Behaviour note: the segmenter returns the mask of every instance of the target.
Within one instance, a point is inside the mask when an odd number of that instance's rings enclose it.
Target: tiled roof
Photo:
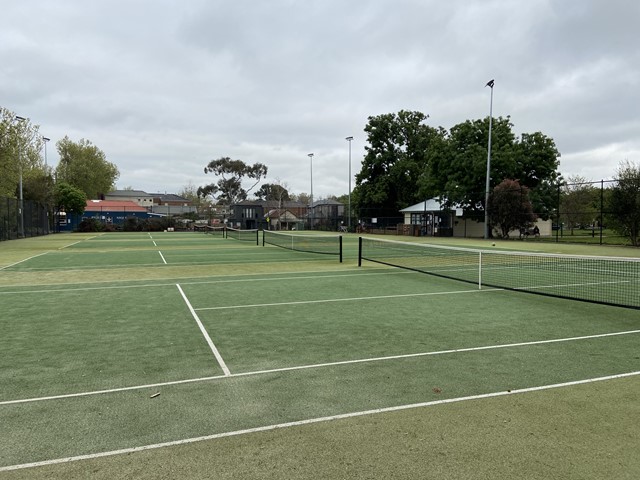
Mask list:
[[[87,200],[85,211],[91,212],[92,211],[104,211],[104,210],[136,212],[147,212],[147,209],[132,201],[124,201],[102,200]]]

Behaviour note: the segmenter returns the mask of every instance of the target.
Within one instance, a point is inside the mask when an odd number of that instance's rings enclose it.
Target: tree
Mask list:
[[[50,169],[44,168],[38,168],[30,170],[23,180],[23,198],[27,201],[32,201],[44,205],[48,205],[52,207],[54,206],[55,183]]]
[[[403,110],[395,114],[384,114],[369,118],[365,129],[369,145],[365,147],[366,153],[361,170],[356,176],[356,185],[352,193],[352,199],[359,210],[368,209],[380,216],[396,216],[400,209],[415,203],[419,200],[416,182],[427,166],[427,153],[433,139],[439,135],[439,131],[422,123],[429,117],[421,112]]]
[[[442,140],[431,142],[432,153],[428,157],[428,170],[425,178],[422,182],[423,191],[441,196],[448,204],[463,207],[467,212],[476,213],[484,212],[489,116],[481,120],[468,120],[452,127]],[[494,186],[505,179],[517,179],[520,185],[525,186],[530,190],[537,214],[546,219],[556,206],[557,194],[559,155],[553,140],[538,132],[531,134],[523,134],[518,141],[512,131],[512,124],[508,116],[493,118],[490,184]]]
[[[632,162],[626,161],[620,164],[616,174],[617,185],[612,188],[608,197],[609,222],[614,230],[623,235],[629,238],[633,246],[640,246],[640,166]]]
[[[57,180],[73,185],[83,191],[87,197],[95,199],[112,190],[119,175],[118,169],[116,165],[107,161],[105,153],[87,140],[83,139],[76,143],[66,136],[56,144],[60,159],[56,172]]]
[[[87,196],[82,190],[64,182],[57,182],[55,189],[55,201],[57,210],[80,215],[83,213],[86,207]]]
[[[18,187],[21,174],[24,179],[30,177],[31,171],[44,169],[44,163],[41,154],[43,143],[43,139],[39,132],[39,127],[32,124],[28,119],[18,120],[15,113],[3,107],[0,107],[0,196],[18,196]]]
[[[525,186],[521,186],[519,182],[515,180],[505,179],[498,185],[493,190],[489,198],[489,216],[490,224],[500,229],[501,238],[509,238],[509,232],[515,229],[527,229],[532,225],[535,220],[529,195],[529,189]]]
[[[290,197],[291,201],[299,202],[300,203],[304,205],[309,205],[310,203],[310,194],[308,193],[302,192],[304,193],[296,194],[291,194]]]
[[[276,201],[280,203],[290,200],[290,195],[285,185],[277,183],[268,183],[262,185],[259,190],[257,190],[255,194],[257,198],[267,201]]]
[[[569,228],[573,236],[575,226],[593,223],[597,215],[597,202],[599,198],[598,190],[582,176],[573,176],[562,186],[559,212],[561,219]]]
[[[223,157],[217,160],[212,160],[204,169],[205,174],[212,173],[220,178],[216,183],[212,183],[198,188],[197,193],[199,197],[205,197],[209,195],[214,196],[218,195],[218,199],[227,204],[230,205],[246,199],[248,192],[252,190],[267,173],[267,167],[259,162],[249,166],[240,160],[233,160],[228,157]],[[242,179],[245,177],[254,179],[255,183],[247,189],[242,188]]]

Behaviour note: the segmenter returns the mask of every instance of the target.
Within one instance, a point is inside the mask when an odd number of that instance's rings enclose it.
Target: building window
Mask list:
[[[413,225],[422,225],[424,222],[424,213],[411,213],[411,218],[410,223]]]

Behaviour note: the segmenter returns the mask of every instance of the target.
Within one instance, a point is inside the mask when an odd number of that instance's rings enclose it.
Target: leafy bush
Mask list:
[[[77,228],[77,232],[101,232],[105,231],[105,227],[104,223],[94,218],[84,218],[79,224]]]

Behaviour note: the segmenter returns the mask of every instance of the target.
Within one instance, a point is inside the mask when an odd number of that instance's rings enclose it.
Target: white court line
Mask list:
[[[175,284],[190,311],[193,317],[198,325],[210,348],[223,371],[225,376],[232,375],[219,352],[213,342],[205,328],[191,304],[179,284]]]
[[[626,331],[575,337],[533,341],[508,344],[503,344],[455,349],[415,353],[380,357],[376,357],[297,366],[237,373],[233,374],[212,376],[133,386],[102,390],[23,399],[0,401],[0,406],[5,405],[90,396],[127,391],[203,382],[216,380],[224,378],[252,376],[311,369],[367,363],[439,355],[497,349],[539,345],[567,342],[633,334],[639,334],[640,330]]]
[[[122,449],[68,457],[36,462],[0,467],[0,472],[52,465],[126,454],[194,443],[205,441],[294,427],[314,424],[385,413],[477,400],[542,391],[630,377],[640,375],[640,371],[554,384],[475,395],[387,407],[295,421],[209,435]]]
[[[167,263],[162,253],[160,252],[162,251],[158,251],[158,254],[159,252],[161,258],[164,263],[164,264],[168,264]]]
[[[155,241],[156,240],[152,240],[152,241],[155,247],[156,246],[157,248],[157,245]]]
[[[337,299],[328,299],[303,301],[285,302],[242,305],[236,305],[212,307],[203,307],[196,309],[197,311],[230,309],[241,308],[250,308],[274,306],[296,305],[322,303],[329,303],[353,301],[400,298],[455,294],[476,293],[485,292],[504,291],[504,289],[492,289],[476,290],[449,291],[441,292],[433,292],[409,294],[401,294],[377,296],[357,297],[353,297]]]
[[[0,270],[3,270],[19,264],[27,261],[40,256],[45,255],[50,252],[45,252],[40,254],[32,256],[14,263],[9,265],[6,265],[2,267],[0,267]]]
[[[352,274],[340,274],[305,276],[275,277],[275,275],[281,275],[284,273],[269,274],[269,277],[259,278],[226,279],[208,280],[195,280],[188,282],[181,282],[182,285],[203,285],[267,281],[272,282],[275,280],[290,280],[309,279],[313,280],[327,278],[353,277],[377,275],[387,275],[410,274],[416,272],[404,271],[399,271],[401,272]],[[5,294],[16,294],[60,292],[72,292],[99,290],[141,288],[172,286],[176,285],[173,279],[167,278],[162,278],[158,280],[164,280],[171,283],[136,284],[130,285],[111,285],[90,287],[68,288],[57,288],[34,290],[0,291],[0,295]],[[62,283],[57,285],[77,285],[77,283]],[[211,278],[208,275],[200,278]],[[14,286],[26,286],[24,285],[11,285]]]
[[[82,241],[77,241],[67,245],[61,247],[60,246],[58,250],[66,249],[67,248],[80,243],[84,240],[80,240]]]

